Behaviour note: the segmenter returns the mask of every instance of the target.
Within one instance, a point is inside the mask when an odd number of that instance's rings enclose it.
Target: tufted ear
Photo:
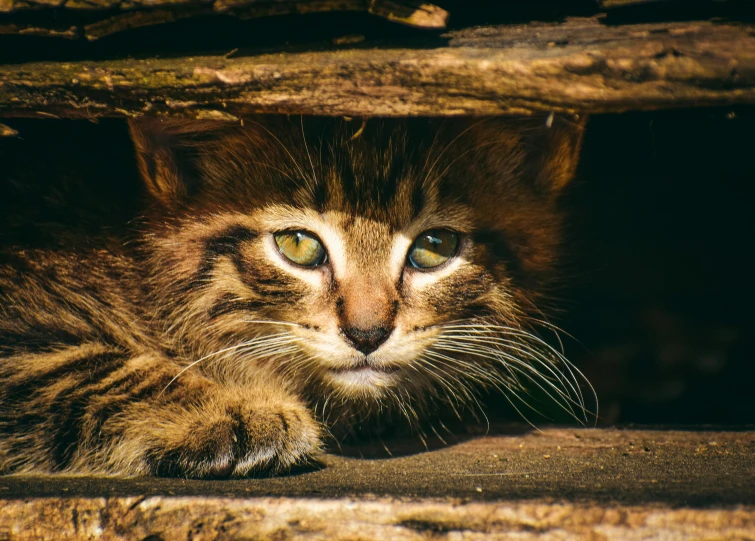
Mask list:
[[[199,180],[196,168],[198,153],[201,143],[205,142],[227,124],[223,122],[152,118],[129,119],[129,130],[136,152],[138,168],[149,194],[164,205],[171,206],[185,200],[196,190]]]
[[[533,172],[536,184],[544,193],[558,194],[571,182],[575,175],[578,164],[581,147],[587,119],[587,115],[559,115],[551,114],[544,120],[540,120],[541,125],[531,131],[531,137],[525,134],[525,140],[530,139],[528,143],[535,156],[533,164],[537,169]]]

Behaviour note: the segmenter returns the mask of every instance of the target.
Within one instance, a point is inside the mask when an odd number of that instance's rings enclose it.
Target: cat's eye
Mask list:
[[[325,263],[327,256],[325,249],[319,239],[313,235],[304,231],[285,231],[274,234],[275,241],[281,254],[295,264],[308,267],[315,267]]]
[[[459,234],[448,230],[430,230],[424,232],[417,237],[411,247],[407,258],[410,265],[419,269],[428,269],[440,266],[456,254],[459,243]]]

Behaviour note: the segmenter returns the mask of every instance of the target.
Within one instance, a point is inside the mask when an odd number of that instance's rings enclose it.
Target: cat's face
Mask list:
[[[201,360],[202,367],[222,378],[243,379],[262,369],[271,369],[312,399],[379,405],[388,401],[422,403],[426,396],[472,393],[473,385],[506,387],[526,371],[515,363],[535,364],[533,340],[517,337],[553,269],[559,242],[558,191],[572,178],[583,126],[564,122],[547,129],[543,120],[422,120],[349,122],[339,119],[257,118],[236,126],[172,121],[131,124],[143,175],[157,203],[149,220],[149,248],[152,252],[162,320],[175,347]]]

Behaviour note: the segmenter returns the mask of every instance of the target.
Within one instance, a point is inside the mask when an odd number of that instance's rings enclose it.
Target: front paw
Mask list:
[[[150,453],[149,461],[156,475],[201,478],[219,478],[281,472],[307,461],[320,448],[320,432],[308,409],[290,396],[265,396],[271,393],[251,393],[241,389],[218,387],[204,400],[192,407],[181,412],[164,434],[159,444]]]

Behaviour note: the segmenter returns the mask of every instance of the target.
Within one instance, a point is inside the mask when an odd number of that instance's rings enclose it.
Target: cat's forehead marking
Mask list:
[[[396,230],[403,228],[418,216],[431,197],[431,190],[427,190],[421,164],[419,145],[413,145],[408,142],[406,130],[402,123],[385,124],[381,122],[368,123],[368,130],[356,140],[351,138],[351,131],[347,123],[335,124],[334,129],[326,139],[319,139],[311,134],[307,137],[312,152],[307,155],[291,158],[292,162],[310,162],[312,173],[306,181],[311,206],[321,212],[340,211],[347,217],[360,216],[384,223]]]

